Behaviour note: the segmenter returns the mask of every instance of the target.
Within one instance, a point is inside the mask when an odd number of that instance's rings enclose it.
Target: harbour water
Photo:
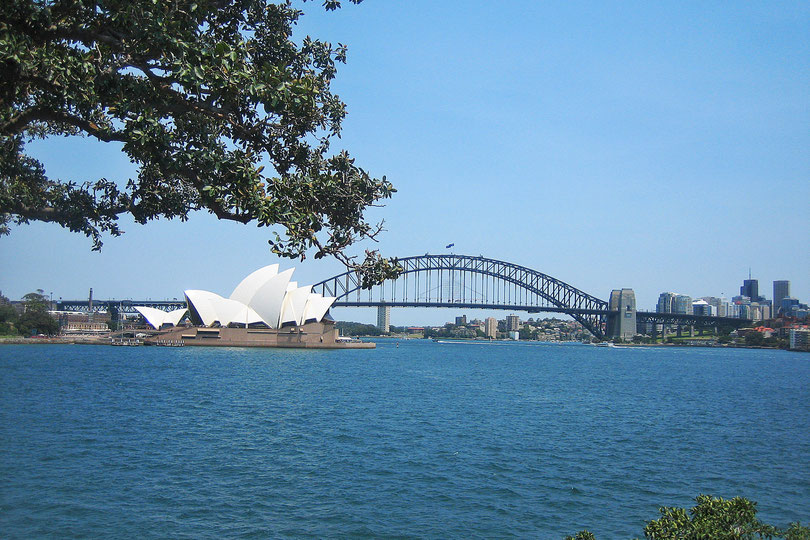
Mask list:
[[[133,537],[141,538],[388,537],[439,538],[498,537],[561,538],[587,527],[600,538],[641,537],[645,521],[656,517],[658,506],[688,506],[698,493],[755,499],[763,521],[779,525],[810,518],[810,355],[780,351],[685,348],[601,348],[576,344],[483,343],[442,344],[413,340],[383,340],[376,350],[346,351],[79,346],[0,346],[0,529],[4,538]]]

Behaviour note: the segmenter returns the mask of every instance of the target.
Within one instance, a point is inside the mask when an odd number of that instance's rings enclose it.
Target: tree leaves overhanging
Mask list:
[[[118,216],[129,213],[141,224],[160,217],[187,219],[192,211],[204,209],[223,219],[266,226],[281,225],[282,235],[274,233],[270,248],[278,255],[303,258],[314,247],[316,259],[329,255],[384,278],[394,272],[397,264],[371,251],[360,265],[344,252],[355,241],[375,236],[382,228],[365,221],[364,209],[392,195],[394,188],[386,179],[371,178],[344,150],[331,155],[328,145],[340,132],[346,105],[329,89],[338,64],[345,61],[346,48],[307,37],[297,43],[292,38],[293,28],[302,13],[289,2],[269,3],[263,0],[6,0],[0,18],[0,235],[9,233],[9,224],[36,220],[54,222],[92,238],[94,249],[100,249],[102,233],[119,236]],[[137,168],[137,175],[124,185],[105,178],[92,181],[50,178],[41,162],[26,153],[26,143],[38,138],[77,135],[118,144]],[[322,5],[329,10],[340,7],[337,0],[325,0]]]

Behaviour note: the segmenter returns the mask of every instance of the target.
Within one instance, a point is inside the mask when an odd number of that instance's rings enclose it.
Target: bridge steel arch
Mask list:
[[[553,277],[520,265],[479,256],[428,254],[397,259],[404,271],[399,277],[367,290],[362,290],[359,276],[352,270],[313,285],[313,291],[323,295],[336,297],[335,307],[366,306],[453,307],[523,310],[531,312],[549,311],[569,314],[599,339],[605,338],[608,303]]]

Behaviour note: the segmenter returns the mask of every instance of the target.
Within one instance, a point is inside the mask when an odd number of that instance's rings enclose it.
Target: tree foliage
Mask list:
[[[0,13],[0,234],[9,232],[9,223],[54,222],[92,238],[94,249],[100,249],[102,234],[120,235],[118,216],[130,213],[140,225],[159,217],[187,219],[192,211],[207,210],[221,219],[277,227],[270,242],[274,254],[301,259],[310,248],[316,258],[331,255],[379,279],[396,271],[397,265],[370,251],[361,265],[344,252],[355,241],[375,236],[382,228],[365,221],[364,211],[396,191],[385,178],[373,178],[344,151],[331,153],[330,142],[339,135],[346,105],[329,89],[339,63],[345,62],[347,48],[307,37],[295,43],[292,30],[302,13],[288,1],[239,0],[6,0]],[[137,175],[125,183],[107,179],[59,179],[48,176],[42,163],[25,152],[28,141],[51,136],[83,136],[118,145],[136,167]],[[340,7],[340,1],[325,0],[326,10]]]
[[[16,326],[18,319],[18,313],[7,297],[0,295],[0,335],[12,335],[17,333]]]
[[[566,536],[564,540],[595,540],[594,534],[587,530],[583,530],[572,536]]]
[[[58,322],[48,313],[48,300],[44,295],[44,291],[40,289],[35,292],[29,293],[23,297],[24,305],[24,312],[19,317],[17,326],[19,331],[22,335],[31,335],[37,333],[52,335],[58,333],[59,329]]]
[[[749,331],[745,336],[745,344],[749,346],[763,346],[765,343],[765,338],[763,333],[756,331]]]
[[[705,495],[700,495],[695,499],[697,504],[688,511],[682,508],[664,507],[659,509],[661,517],[648,523],[644,529],[645,537],[653,540],[713,538],[719,540],[727,540],[757,538],[774,538],[779,532],[777,528],[763,523],[756,518],[756,503],[741,497],[736,497],[726,500]]]
[[[697,504],[689,510],[676,507],[663,507],[659,509],[660,517],[647,523],[644,529],[645,538],[652,540],[740,540],[783,538],[787,540],[810,540],[810,528],[797,523],[791,523],[785,530],[761,522],[756,516],[756,503],[741,497],[736,497],[726,500],[705,495],[699,495],[695,500]],[[595,540],[595,535],[584,529],[575,536],[567,536],[565,540]]]
[[[336,321],[336,328],[340,331],[341,335],[348,336],[378,336],[382,334],[380,329],[373,325],[355,322],[341,321]]]

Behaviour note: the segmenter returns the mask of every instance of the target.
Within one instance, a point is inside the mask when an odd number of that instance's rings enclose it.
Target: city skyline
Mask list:
[[[681,314],[752,319],[756,322],[784,315],[791,316],[790,313],[779,313],[779,303],[763,295],[758,295],[753,298],[744,294],[758,288],[758,280],[748,277],[740,288],[740,294],[729,298],[722,296],[704,295],[697,298],[669,291],[661,292],[654,308],[639,308],[639,312]],[[565,318],[571,316],[558,312],[534,311],[524,312],[511,305],[500,309],[485,309],[467,305],[463,308],[442,306],[436,307],[411,308],[402,306],[388,306],[384,308],[332,307],[337,311],[348,315],[342,320],[371,324],[387,330],[388,326],[441,326],[445,324],[453,324],[452,319],[440,323],[435,316],[430,323],[413,319],[403,323],[391,323],[391,307],[407,312],[426,310],[458,313],[458,309],[468,310],[474,314],[470,320],[488,319],[507,321],[507,325],[511,328],[510,319],[517,321],[529,320],[540,315]],[[790,295],[790,280],[775,280],[773,284],[774,293],[786,294],[780,298],[793,300],[797,305],[792,308],[802,310],[797,317],[806,317],[807,303]],[[169,301],[166,307],[160,309],[172,309],[183,299],[145,299],[103,298],[95,297],[95,302],[103,303],[107,300],[147,300]],[[351,313],[369,313],[373,310],[376,315],[376,321],[368,321],[366,317],[352,317]],[[466,312],[461,315],[454,315],[455,325],[466,325],[467,317]],[[527,318],[511,313],[501,320],[491,315],[515,311],[526,314]],[[65,299],[58,297],[52,297],[53,304],[57,305],[62,299],[83,302],[88,300],[79,298]],[[615,309],[613,296],[621,291],[615,290],[611,292],[610,309]],[[184,291],[188,298],[189,291]],[[628,292],[633,295],[632,288]],[[56,309],[71,309],[60,307]],[[92,297],[92,288],[89,292]]]
[[[374,175],[387,175],[398,191],[385,207],[369,209],[370,219],[387,221],[379,244],[365,243],[352,252],[378,248],[386,257],[445,252],[451,242],[457,252],[514,262],[550,275],[605,300],[613,289],[633,288],[640,309],[652,310],[662,290],[693,296],[734,296],[750,268],[766,297],[774,280],[791,280],[791,295],[806,303],[810,297],[810,252],[794,240],[809,229],[810,178],[808,73],[810,8],[804,3],[685,6],[662,5],[546,6],[520,1],[506,6],[419,2],[398,5],[366,2],[326,14],[316,4],[305,4],[299,31],[349,45],[347,65],[340,66],[334,87],[349,108],[341,140],[335,142],[335,151],[345,147]],[[304,282],[314,283],[343,271],[336,260],[285,261],[269,255],[268,230],[218,220],[198,213],[187,222],[161,221],[139,226],[124,218],[122,238],[106,238],[102,253],[91,253],[89,239],[48,224],[13,225],[10,236],[0,238],[0,290],[13,300],[38,288],[65,298],[84,298],[92,286],[98,298],[176,298],[188,287],[216,291],[221,280],[234,281],[251,269],[278,262],[293,267]],[[132,166],[115,146],[82,139],[53,139],[30,143],[52,176],[92,180],[103,177],[123,183],[132,173]],[[391,324],[447,319],[444,312],[394,309]],[[339,310],[336,317],[374,322],[377,313]],[[220,268],[216,276],[199,273],[215,257]]]

